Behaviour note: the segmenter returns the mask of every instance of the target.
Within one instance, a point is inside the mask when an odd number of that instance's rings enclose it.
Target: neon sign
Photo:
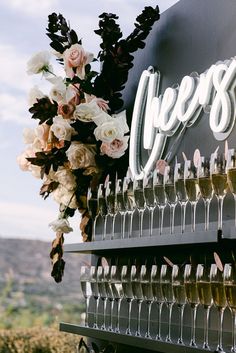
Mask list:
[[[198,75],[184,76],[178,88],[168,87],[164,92],[162,96],[158,96],[160,76],[159,72],[154,72],[153,68],[151,67],[143,71],[139,82],[133,112],[130,140],[130,155],[129,162],[132,174],[137,178],[142,178],[144,174],[148,174],[153,168],[156,161],[162,157],[163,153],[168,137],[175,136],[182,133],[185,129],[190,127],[199,119],[202,109],[209,111],[209,124],[214,136],[217,140],[225,140],[232,130],[235,122],[235,95],[234,91],[236,84],[236,61],[234,57],[232,59],[214,64],[206,71]],[[149,158],[143,167],[140,154],[141,140],[144,149],[150,151]],[[140,135],[143,130],[143,136]]]

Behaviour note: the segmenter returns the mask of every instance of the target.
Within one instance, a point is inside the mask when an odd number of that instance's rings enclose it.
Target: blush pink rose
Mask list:
[[[67,103],[59,103],[58,106],[58,112],[57,110],[58,115],[62,115],[64,119],[70,119],[73,115],[75,108],[75,103],[74,105],[72,101],[71,101]]]
[[[70,48],[66,49],[63,56],[64,56],[65,71],[67,76],[71,78],[73,78],[76,71],[76,75],[80,78],[83,79],[85,76],[85,66],[93,60],[93,54],[86,52],[82,46],[78,44],[73,44]],[[73,69],[73,68],[76,68],[75,73]]]
[[[18,156],[17,157],[17,162],[19,166],[22,171],[30,171],[30,169],[31,163],[25,158],[31,158],[35,157],[35,153],[32,149],[28,148]]]
[[[169,164],[164,160],[161,159],[157,161],[156,164],[156,168],[159,172],[160,174],[164,175],[165,167]]]
[[[41,124],[40,126],[39,124],[35,130],[36,135],[40,141],[41,143],[42,148],[45,149],[47,145],[49,137],[50,126],[47,124]]]
[[[129,137],[128,136],[124,136],[123,139],[115,139],[111,142],[103,142],[100,148],[101,153],[102,155],[106,155],[114,159],[119,158],[123,155],[124,155],[126,148],[127,150],[128,145],[128,141]]]

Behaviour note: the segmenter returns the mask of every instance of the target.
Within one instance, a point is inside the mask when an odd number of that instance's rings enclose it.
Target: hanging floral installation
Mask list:
[[[99,29],[94,31],[101,39],[100,50],[96,58],[82,46],[82,41],[61,14],[52,13],[48,18],[48,26],[46,34],[50,39],[51,52],[43,51],[37,53],[27,62],[27,71],[29,75],[38,74],[51,84],[50,92],[45,94],[36,86],[30,92],[30,108],[31,118],[37,121],[38,125],[35,129],[25,128],[23,132],[24,141],[27,146],[25,150],[18,158],[18,164],[22,170],[31,172],[33,176],[43,179],[40,194],[45,200],[49,195],[59,204],[59,214],[57,219],[48,224],[56,234],[50,255],[52,263],[52,275],[57,283],[62,279],[65,264],[63,257],[63,248],[64,234],[72,231],[69,221],[69,217],[73,217],[77,209],[81,214],[80,230],[84,241],[91,241],[92,221],[87,209],[87,202],[86,198],[89,186],[94,193],[99,183],[103,183],[108,174],[110,179],[114,180],[115,176],[123,177],[127,171],[128,163],[127,153],[129,137],[129,127],[126,120],[126,113],[123,109],[122,91],[128,78],[128,72],[133,67],[134,52],[145,47],[145,39],[148,35],[153,25],[159,18],[159,8],[146,7],[136,19],[133,32],[123,40],[121,30],[116,21],[118,17],[113,14],[104,13],[99,16]],[[60,68],[64,68],[64,77],[57,76],[51,63],[53,55]],[[92,66],[96,61],[100,62],[101,69],[99,73],[93,70]]]

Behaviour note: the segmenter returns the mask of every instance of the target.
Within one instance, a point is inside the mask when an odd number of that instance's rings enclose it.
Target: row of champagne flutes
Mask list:
[[[149,234],[152,235],[153,231],[153,217],[155,208],[159,209],[159,233],[162,234],[163,228],[164,213],[167,205],[169,206],[170,214],[170,233],[174,234],[175,216],[176,205],[179,203],[181,207],[181,232],[185,232],[186,214],[186,207],[189,202],[191,206],[191,230],[195,231],[196,206],[201,197],[205,205],[205,230],[209,230],[209,218],[210,204],[214,194],[218,202],[218,229],[222,229],[223,200],[229,190],[233,195],[236,203],[236,151],[233,149],[227,151],[227,155],[219,155],[216,150],[209,159],[199,155],[198,161],[194,163],[190,160],[185,159],[184,163],[176,163],[173,168],[167,165],[162,172],[158,169],[140,179],[131,178],[130,171],[124,179],[119,179],[114,183],[109,181],[104,184],[100,184],[98,190],[95,194],[89,188],[88,197],[88,208],[94,222],[93,239],[96,239],[96,221],[99,215],[104,219],[103,239],[107,238],[107,221],[109,216],[112,222],[111,233],[111,239],[114,238],[116,215],[121,214],[121,237],[124,238],[126,226],[127,216],[129,217],[129,225],[128,238],[132,233],[134,211],[138,209],[139,219],[139,235],[143,236],[143,216],[146,209],[148,209],[150,217],[149,228]],[[235,225],[236,223],[236,206],[235,208]]]
[[[150,266],[144,265],[140,266],[136,265],[129,266],[125,265],[121,266],[83,266],[81,269],[81,275],[80,279],[82,291],[86,301],[86,313],[85,326],[88,326],[88,310],[90,299],[93,297],[95,301],[95,308],[93,324],[93,328],[112,331],[120,333],[120,311],[122,299],[126,301],[128,305],[127,322],[126,334],[131,336],[131,310],[132,304],[135,300],[138,306],[137,315],[137,324],[135,336],[141,336],[140,323],[141,306],[145,303],[147,307],[147,324],[145,336],[147,338],[172,342],[171,332],[172,308],[175,302],[179,309],[179,327],[178,344],[182,345],[185,344],[183,340],[183,316],[186,303],[189,304],[192,310],[191,339],[189,345],[196,348],[195,333],[197,310],[198,306],[202,305],[205,313],[204,318],[204,338],[203,348],[209,350],[208,335],[210,309],[213,305],[217,308],[219,316],[218,337],[218,343],[216,349],[219,352],[225,352],[222,343],[222,330],[224,310],[228,306],[232,315],[232,339],[231,352],[236,352],[235,338],[236,326],[235,320],[236,314],[236,269],[235,264],[225,264],[224,268],[219,267],[215,263],[210,265],[202,264],[194,265],[190,264],[180,265],[171,265],[164,264],[160,266],[154,265]],[[158,309],[156,338],[150,335],[150,318],[151,308],[154,302]],[[162,337],[162,309],[164,302],[168,310],[168,332],[166,337]],[[99,328],[98,324],[98,307],[100,300],[103,304],[103,323]],[[108,325],[105,321],[106,316],[107,302],[110,302],[110,317]],[[116,317],[116,322],[113,327],[112,320],[112,316]]]

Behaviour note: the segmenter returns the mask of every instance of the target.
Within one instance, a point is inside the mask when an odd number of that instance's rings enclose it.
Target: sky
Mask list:
[[[96,56],[99,50],[99,37],[93,31],[98,28],[98,16],[105,11],[118,14],[120,26],[125,38],[133,29],[133,23],[145,6],[154,6],[159,5],[161,13],[178,1],[176,0],[101,0],[97,1],[91,0],[82,1],[64,0],[1,0],[0,5],[0,138],[0,237],[25,238],[51,241],[54,237],[53,231],[48,227],[49,223],[57,218],[58,212],[58,205],[52,199],[43,200],[39,195],[39,191],[42,181],[34,178],[29,172],[22,172],[16,162],[16,158],[25,148],[22,137],[22,132],[25,127],[35,128],[38,124],[31,119],[31,115],[28,111],[28,92],[34,85],[38,85],[40,89],[46,93],[47,89],[41,76],[27,76],[26,71],[26,63],[34,53],[43,50],[50,50],[49,41],[46,35],[47,17],[51,12],[61,13],[69,21],[71,26],[82,40],[84,48]],[[74,231],[66,236],[65,243],[81,242],[79,227],[79,217],[74,217],[70,222]]]

